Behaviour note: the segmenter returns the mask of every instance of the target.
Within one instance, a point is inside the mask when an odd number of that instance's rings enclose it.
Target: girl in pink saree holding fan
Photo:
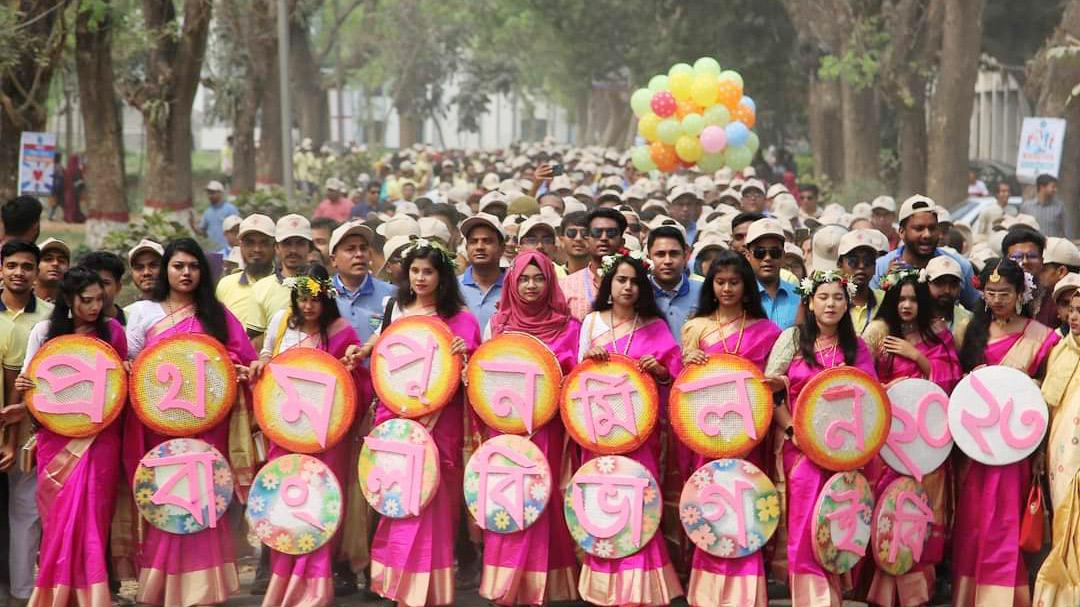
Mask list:
[[[214,296],[209,264],[202,250],[192,238],[180,238],[166,245],[152,299],[136,302],[128,311],[127,337],[129,357],[134,358],[145,348],[172,336],[196,333],[209,335],[224,345],[242,380],[246,375],[246,368],[257,356],[243,326]],[[136,600],[141,603],[179,607],[224,603],[239,587],[230,528],[224,524],[187,535],[172,534],[144,524],[144,537],[139,549],[139,588]],[[250,444],[250,425],[245,398],[233,406],[231,415],[246,422],[240,432],[230,433],[229,418],[194,437],[206,441],[223,454],[229,453],[237,486],[250,485],[253,468],[250,451],[242,462],[237,451],[230,452],[230,442],[237,443],[241,434]],[[124,430],[123,458],[128,480],[132,479],[139,461],[148,450],[170,438],[150,430],[133,415],[129,415]]]

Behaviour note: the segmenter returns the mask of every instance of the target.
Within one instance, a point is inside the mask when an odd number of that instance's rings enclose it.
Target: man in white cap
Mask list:
[[[875,198],[871,203],[871,224],[873,228],[886,235],[889,241],[890,250],[896,249],[900,241],[900,235],[894,226],[897,216],[897,211],[895,199],[889,196],[882,195]]]
[[[159,243],[149,239],[143,239],[128,252],[128,262],[131,272],[132,282],[138,293],[137,300],[150,299],[159,273],[164,249]],[[123,309],[126,315],[131,304]]]
[[[460,231],[465,240],[465,248],[468,265],[458,279],[463,299],[483,331],[490,317],[495,313],[497,304],[501,296],[505,272],[500,263],[505,251],[506,237],[498,217],[482,212],[461,222]]]
[[[35,295],[39,298],[49,302],[54,302],[59,293],[59,286],[64,274],[70,266],[70,249],[67,244],[58,239],[49,237],[39,245],[41,257],[38,266],[38,274],[34,287]]]
[[[218,300],[233,313],[244,326],[250,336],[255,337],[263,332],[258,327],[261,321],[259,308],[254,298],[253,285],[272,273],[274,265],[275,224],[270,217],[260,214],[252,214],[242,221],[239,228],[241,258],[243,262],[243,270],[224,276],[218,282],[215,293]],[[138,280],[134,262],[132,262],[132,274]]]
[[[798,199],[800,210],[800,217],[804,222],[808,219],[817,219],[821,214],[821,210],[818,206],[820,191],[817,185],[808,183],[799,185]]]
[[[240,214],[237,208],[226,199],[224,187],[219,181],[210,181],[205,188],[209,204],[208,208],[204,211],[198,224],[195,228],[198,234],[207,236],[214,245],[215,250],[225,248],[228,244],[223,227],[225,219],[230,216]]]
[[[291,291],[283,283],[284,279],[296,276],[307,266],[310,253],[315,249],[309,220],[299,214],[290,214],[279,219],[275,226],[275,254],[279,267],[271,274],[261,279],[253,285],[253,296],[258,307],[258,316],[254,328],[259,333],[265,332],[269,320],[276,312],[289,306],[291,302]]]
[[[764,213],[766,205],[766,189],[763,182],[755,178],[750,178],[745,180],[740,191],[740,202],[742,211],[753,213]]]
[[[1053,291],[1053,295],[1058,312],[1059,323],[1058,332],[1063,338],[1069,334],[1080,335],[1080,299],[1075,299],[1080,289],[1080,273],[1069,273],[1056,283]]]
[[[387,301],[396,295],[396,287],[375,277],[370,269],[371,251],[376,235],[362,221],[354,219],[341,225],[333,231],[329,245],[330,254],[337,272],[332,279],[337,292],[336,302],[342,316],[353,326],[362,343],[366,343],[381,324]]]
[[[478,212],[488,214],[497,218],[501,222],[507,216],[509,201],[505,194],[497,190],[492,190],[479,199]]]
[[[881,291],[869,288],[869,282],[873,276],[877,257],[887,251],[879,251],[876,245],[885,238],[875,238],[879,231],[867,229],[847,231],[840,239],[838,248],[839,268],[857,288],[855,295],[851,298],[850,313],[857,334],[862,335],[870,322],[874,318],[883,295]]]
[[[668,209],[670,216],[681,224],[686,232],[686,240],[688,245],[692,245],[696,238],[698,229],[697,222],[700,215],[703,202],[697,191],[692,186],[680,185],[673,188],[668,196]]]
[[[227,245],[218,252],[224,259],[228,258],[231,250],[239,245],[239,238],[238,231],[242,218],[238,215],[231,215],[226,217],[223,223],[223,232],[227,241]]]
[[[757,281],[763,307],[768,317],[782,329],[787,329],[795,324],[800,304],[800,298],[793,285],[781,279],[781,264],[784,253],[785,237],[782,224],[772,218],[763,218],[753,222],[747,230],[745,255],[753,268]]]
[[[1059,320],[1059,316],[1053,291],[1056,285],[1064,276],[1072,272],[1080,271],[1080,251],[1077,246],[1067,239],[1055,237],[1049,237],[1046,241],[1046,245],[1043,251],[1042,267],[1036,278],[1041,290],[1044,294],[1036,319],[1047,326],[1056,327]]]
[[[967,327],[972,317],[972,313],[958,303],[964,278],[961,266],[951,256],[939,255],[929,261],[925,269],[927,285],[934,305],[934,316],[949,326],[958,351],[961,347]]]
[[[329,178],[324,185],[326,196],[317,206],[312,217],[316,218],[327,217],[340,223],[348,220],[353,206],[353,202],[345,196],[347,188],[346,184],[337,178]]]

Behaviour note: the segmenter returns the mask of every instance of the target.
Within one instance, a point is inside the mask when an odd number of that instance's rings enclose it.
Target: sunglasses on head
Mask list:
[[[751,251],[755,259],[762,260],[767,256],[773,259],[780,259],[783,254],[783,248],[779,247],[754,247]]]
[[[578,227],[569,227],[564,230],[565,236],[571,239],[575,239],[579,237],[584,238],[588,236],[588,231],[586,228]]]
[[[619,229],[616,227],[612,227],[608,228],[590,228],[590,236],[593,238],[600,238],[605,237],[613,239],[619,236]]]

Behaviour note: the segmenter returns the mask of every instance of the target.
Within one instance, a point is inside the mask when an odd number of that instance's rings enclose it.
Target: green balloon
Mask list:
[[[694,63],[693,68],[696,74],[701,74],[718,76],[721,72],[721,66],[716,60],[710,57],[701,57]]]
[[[648,172],[657,168],[651,157],[650,148],[646,145],[634,147],[631,153],[631,158],[634,165],[639,171]]]
[[[758,136],[752,130],[749,134],[745,145],[749,150],[752,154],[756,154],[760,146],[760,141]]]
[[[688,64],[684,63],[675,64],[669,71],[668,74],[669,77],[682,73],[690,75],[694,75],[694,68]]]
[[[668,76],[660,74],[662,75],[657,75],[651,78],[648,84],[648,89],[652,94],[668,88]]]
[[[737,82],[741,88],[744,84],[742,76],[737,72],[733,70],[725,70],[720,73],[719,78],[721,80],[731,80]]]
[[[697,166],[702,172],[711,173],[717,171],[724,166],[724,152],[716,152],[718,153],[707,154],[709,153],[703,154],[697,162]]]
[[[647,114],[651,111],[651,100],[654,93],[646,88],[642,88],[635,91],[631,97],[630,104],[635,115],[639,118]]]
[[[672,118],[668,118],[661,121],[657,127],[657,139],[662,142],[668,144],[674,144],[682,134],[680,124],[677,119]]]
[[[731,120],[730,111],[723,105],[719,103],[709,107],[705,110],[703,116],[706,126],[714,125],[722,127],[726,126]]]
[[[691,136],[697,136],[703,131],[706,125],[704,118],[700,114],[692,113],[685,116],[682,121],[682,129],[685,134]]]
[[[728,146],[723,153],[726,166],[730,167],[734,171],[740,171],[750,165],[754,154],[745,146]]]

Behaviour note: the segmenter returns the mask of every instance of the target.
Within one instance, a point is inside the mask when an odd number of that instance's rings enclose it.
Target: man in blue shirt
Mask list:
[[[684,186],[680,185],[673,188],[667,198],[671,217],[684,226],[686,233],[686,242],[691,245],[695,242],[698,229],[697,223],[702,207],[702,201],[698,193],[693,186],[689,185]]]
[[[501,224],[495,216],[485,213],[480,213],[461,222],[460,232],[465,239],[465,248],[469,265],[459,279],[462,295],[469,310],[475,317],[483,332],[490,317],[494,314],[503,287],[504,269],[499,265],[504,253],[505,235],[501,228]]]
[[[230,245],[224,233],[223,225],[226,218],[233,215],[240,215],[238,209],[230,202],[226,200],[224,187],[219,181],[210,181],[206,187],[206,191],[210,206],[205,210],[197,227],[197,232],[208,237],[215,245],[214,250],[222,249]]]
[[[341,225],[332,232],[329,245],[330,253],[337,271],[332,280],[338,293],[336,300],[340,313],[355,329],[362,343],[366,343],[381,323],[387,301],[396,295],[396,287],[374,277],[369,271],[370,248],[374,240],[374,232],[360,220],[352,220]]]
[[[781,262],[784,252],[785,237],[782,225],[776,219],[765,217],[750,224],[746,234],[746,249],[744,253],[753,269],[757,279],[763,307],[769,319],[783,330],[794,326],[800,305],[800,298],[793,285],[780,279]]]
[[[968,260],[950,251],[937,247],[938,237],[938,221],[935,202],[926,196],[914,195],[903,202],[898,215],[900,228],[899,233],[903,242],[897,249],[878,259],[875,268],[875,274],[869,286],[874,289],[880,289],[880,281],[894,265],[918,269],[924,269],[931,259],[939,255],[947,255],[960,265],[963,276],[961,283],[960,301],[966,308],[971,309],[979,299],[978,293],[972,284],[973,268]]]
[[[647,250],[653,265],[650,279],[653,285],[657,303],[673,335],[678,342],[683,325],[696,311],[703,282],[700,276],[691,275],[687,268],[689,250],[685,238],[685,228],[673,219],[667,219],[660,226],[651,230],[647,239]]]

